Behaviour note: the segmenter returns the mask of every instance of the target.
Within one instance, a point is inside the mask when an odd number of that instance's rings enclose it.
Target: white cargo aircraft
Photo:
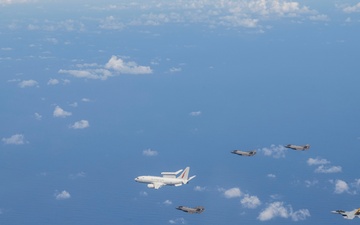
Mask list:
[[[356,217],[360,217],[360,207],[359,209],[355,209],[351,211],[338,210],[332,211],[331,212],[336,214],[340,214],[342,215],[344,219],[354,219]]]
[[[175,172],[163,172],[161,173],[162,177],[158,176],[140,176],[135,178],[135,181],[141,183],[148,183],[147,187],[150,188],[158,189],[165,185],[174,186],[180,186],[184,184],[186,184],[191,180],[196,177],[196,175],[192,176],[193,177],[188,178],[190,167],[186,167],[184,171],[182,169]],[[181,171],[182,172],[177,178],[176,175],[180,173]]]

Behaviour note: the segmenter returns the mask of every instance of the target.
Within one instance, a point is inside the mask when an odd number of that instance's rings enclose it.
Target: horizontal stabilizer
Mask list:
[[[186,180],[185,179],[184,184],[186,184],[191,180],[197,176],[195,175],[193,176],[192,176]]]
[[[195,175],[193,176],[191,176],[188,180],[188,182],[197,176]]]

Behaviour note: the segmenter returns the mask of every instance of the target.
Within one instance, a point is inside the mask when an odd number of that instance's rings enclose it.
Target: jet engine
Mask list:
[[[150,188],[155,188],[155,185],[153,184],[148,184],[147,187]]]

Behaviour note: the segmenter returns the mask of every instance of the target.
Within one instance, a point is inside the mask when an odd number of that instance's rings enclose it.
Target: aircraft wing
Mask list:
[[[153,182],[155,183],[151,183],[154,185],[154,189],[158,189],[162,187],[162,186],[166,186],[165,185],[164,183],[157,182]]]
[[[354,219],[355,217],[355,216],[352,212],[351,214],[347,214],[346,220],[347,219]]]

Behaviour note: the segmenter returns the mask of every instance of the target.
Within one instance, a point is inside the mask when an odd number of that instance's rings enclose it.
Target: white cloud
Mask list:
[[[154,150],[148,149],[144,150],[143,151],[143,155],[148,156],[154,156],[158,155],[158,152]]]
[[[55,85],[59,84],[59,80],[57,79],[50,79],[47,83],[47,85]]]
[[[34,115],[36,120],[41,120],[42,119],[42,115],[38,113],[35,113]]]
[[[110,30],[121,30],[125,28],[125,24],[121,22],[113,16],[109,16],[102,20],[101,21],[99,27],[103,29]]]
[[[355,179],[355,183],[354,181],[353,186],[357,187],[355,188],[360,188],[360,179]]]
[[[342,167],[340,166],[335,166],[327,167],[323,165],[319,166],[315,171],[317,173],[335,173],[342,172]]]
[[[273,219],[275,217],[277,217],[288,218],[289,214],[287,209],[283,206],[283,202],[275,202],[273,203],[272,203],[264,210],[259,214],[258,219],[261,221],[265,221]]]
[[[69,177],[71,179],[85,178],[86,177],[86,173],[84,172],[80,172],[75,174],[70,174]]]
[[[315,171],[317,173],[337,173],[342,171],[342,167],[340,166],[325,166],[326,164],[330,164],[330,161],[318,157],[316,158],[310,158],[307,160],[307,164],[310,166],[315,165],[319,165]]]
[[[199,116],[203,113],[200,111],[193,111],[195,112],[190,112],[189,115],[195,117],[195,116]]]
[[[83,31],[85,30],[85,26],[82,22],[70,19],[59,21],[58,20],[54,21],[48,19],[44,21],[36,21],[35,20],[33,24],[28,24],[27,27],[28,30],[31,31],[41,30],[49,32],[62,31],[70,32],[77,31]],[[56,42],[56,39],[50,39],[47,39],[47,41]],[[16,25],[13,25],[13,29],[17,29]]]
[[[180,72],[183,70],[180,68],[172,67],[172,69],[171,67],[169,71],[172,73]]]
[[[314,15],[309,17],[310,20],[315,21],[330,21],[330,19],[327,15],[321,14],[317,15]]]
[[[113,76],[120,74],[151,74],[152,70],[150,67],[137,65],[137,63],[130,61],[131,62],[126,62],[122,59],[116,56],[112,56],[107,63],[103,66],[97,65],[96,63],[90,64],[76,65],[81,69],[73,70],[65,70],[61,69],[57,72],[64,74],[68,74],[75,77],[79,78],[92,79],[96,79],[105,80]]]
[[[267,177],[270,178],[276,178],[276,175],[274,174],[268,174]]]
[[[23,134],[15,134],[8,138],[2,138],[2,141],[5,143],[3,144],[8,144],[21,145],[26,143],[25,138]]]
[[[212,27],[216,26],[237,27],[254,28],[261,27],[261,23],[265,21],[281,18],[286,18],[290,17],[294,18],[306,15],[312,15],[316,16],[318,13],[314,10],[295,1],[279,0],[240,0],[236,1],[228,0],[204,0],[200,1],[196,0],[189,0],[187,1],[177,0],[171,1],[160,1],[158,5],[142,3],[143,14],[136,17],[127,25],[136,26],[142,25],[145,26],[157,26],[168,23],[202,23]]]
[[[343,11],[346,13],[353,13],[360,12],[360,2],[356,4],[357,5],[343,7]]]
[[[148,196],[148,193],[145,191],[141,191],[140,194],[140,196],[144,197]]]
[[[261,205],[261,203],[260,199],[256,196],[251,196],[247,194],[246,194],[243,199],[240,200],[242,201],[240,201],[243,207],[249,208],[253,209],[259,207],[257,206]]]
[[[349,192],[349,186],[345,181],[341,180],[336,180],[335,183],[335,188],[334,193],[339,194],[341,194],[345,192]]]
[[[62,79],[64,85],[69,84],[71,81],[67,79]]]
[[[108,62],[105,66],[105,68],[110,69],[112,69],[119,73],[124,74],[148,74],[152,73],[152,69],[150,67],[146,66],[139,66],[134,62],[125,62],[120,58],[119,58],[116,56],[112,56]]]
[[[175,219],[169,220],[169,223],[172,224],[186,224],[186,220],[183,218],[177,218]]]
[[[53,112],[53,116],[55,117],[59,117],[64,118],[68,116],[70,116],[73,114],[70,112],[64,111],[63,109],[58,106],[56,106]]]
[[[343,180],[337,179],[339,180],[329,180],[330,183],[334,184],[334,193],[337,194],[341,194],[345,193],[354,195],[357,194],[360,188],[360,179],[356,179],[352,182],[347,182]]]
[[[56,192],[54,196],[55,196],[56,200],[63,200],[71,198],[71,197],[70,193],[64,190],[65,191],[60,192],[60,194],[57,190]]]
[[[270,204],[269,204],[267,208],[262,211],[259,215],[257,219],[261,221],[267,221],[277,217],[286,218],[290,218],[294,221],[305,220],[308,216],[309,218],[310,214],[309,210],[305,209],[301,209],[297,211],[294,212],[291,205],[284,206],[284,202],[274,202]]]
[[[163,204],[168,205],[172,205],[172,201],[168,200],[165,200],[163,203]]]
[[[74,123],[74,124],[70,126],[70,128],[75,129],[84,129],[89,127],[90,126],[88,121],[86,120],[81,120]]]
[[[223,193],[226,198],[232,198],[241,197],[242,194],[240,189],[235,187],[227,190],[224,190],[224,193]]]
[[[305,219],[310,216],[310,213],[308,209],[301,209],[297,211],[296,211],[292,213],[291,212],[291,217],[293,221],[307,220]]]
[[[258,151],[262,151],[265,156],[270,156],[276,158],[285,158],[285,153],[287,150],[284,146],[280,145],[276,146],[277,145],[271,145],[270,148],[263,148]]]
[[[0,5],[6,5],[15,4],[26,3],[35,2],[35,0],[0,0]]]
[[[19,87],[23,88],[27,87],[31,87],[38,86],[38,82],[34,80],[24,80],[18,83]]]
[[[305,180],[305,186],[308,187],[314,186],[318,184],[320,182],[318,180],[314,180],[310,181],[311,180]]]
[[[91,100],[87,98],[82,98],[81,101],[86,102],[90,102]]]
[[[313,159],[315,158],[309,158],[307,161],[308,165],[312,166],[313,165],[323,165],[328,164],[331,162],[325,159],[317,158]]]
[[[196,191],[200,191],[200,192],[205,190],[207,188],[199,186],[195,186],[194,189]]]
[[[58,39],[54,38],[47,38],[44,40],[53,44],[58,44],[59,40],[58,42]]]
[[[66,74],[79,78],[94,79],[98,79],[105,80],[109,77],[113,76],[113,75],[109,70],[101,69],[96,69],[78,70],[65,70],[61,69],[60,71],[59,69],[59,73]]]

